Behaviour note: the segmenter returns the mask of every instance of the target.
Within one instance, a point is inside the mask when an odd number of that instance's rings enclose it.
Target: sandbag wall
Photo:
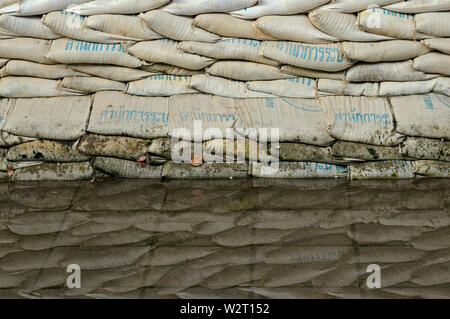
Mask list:
[[[0,1],[0,123],[0,169],[2,176],[15,180],[64,180],[100,178],[106,175],[134,178],[233,178],[251,176],[277,178],[324,178],[347,177],[352,179],[383,178],[449,177],[450,68],[450,1],[342,0],[275,1],[271,0],[196,1],[182,0],[124,0],[111,2],[78,0],[56,1],[6,1]],[[225,151],[223,158],[244,159],[233,163],[202,163],[204,158],[195,158],[193,163],[177,164],[172,162],[173,145],[171,138],[175,129],[184,128],[194,134],[194,120],[201,120],[203,127],[203,150],[210,154]],[[250,147],[263,148],[254,137],[245,136],[246,130],[279,128],[280,144],[275,154],[269,150],[264,159],[279,162],[277,171],[267,170],[260,156],[252,157]],[[225,138],[227,129],[245,138],[229,144],[220,138],[204,136],[208,128],[218,128]]]

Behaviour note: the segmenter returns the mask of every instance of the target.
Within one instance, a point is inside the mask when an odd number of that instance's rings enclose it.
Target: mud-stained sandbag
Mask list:
[[[221,14],[213,13],[211,14],[202,14],[195,17],[192,23],[195,26],[224,37],[263,40],[275,40],[275,39],[255,28],[252,21],[245,20],[234,17],[228,14]]]
[[[76,95],[80,95],[80,92],[73,92],[64,89],[61,85],[61,81],[29,77],[24,77],[8,76],[0,79],[0,96],[12,98],[22,98],[45,97],[65,96]]]
[[[5,132],[0,131],[0,147],[8,147],[24,143],[35,140],[34,138],[30,138],[26,137],[18,136]],[[1,125],[1,120],[0,122],[0,127]]]
[[[87,17],[85,21],[86,26],[92,29],[107,33],[128,37],[141,40],[151,40],[163,38],[163,36],[150,29],[144,21],[137,16],[105,14],[106,15],[96,15]]]
[[[440,38],[436,39],[428,39],[424,40],[424,44],[428,47],[442,52],[448,54],[450,54],[450,39],[448,38]]]
[[[392,38],[383,35],[368,33],[357,26],[357,19],[355,15],[324,10],[317,10],[309,13],[308,17],[311,22],[317,29],[338,39],[342,40],[359,42],[387,40]]]
[[[432,92],[437,82],[437,79],[434,79],[426,81],[404,82],[384,82],[380,83],[379,91],[378,95],[387,97],[394,96],[410,95],[417,94],[423,94]]]
[[[416,31],[429,35],[440,37],[450,37],[450,12],[434,12],[432,13],[424,13],[415,15],[415,23]]]
[[[246,83],[246,87],[250,90],[269,94],[282,97],[295,98],[315,98],[316,94],[316,81],[310,78],[295,78],[278,80],[268,81],[251,81]]]
[[[124,47],[120,44],[106,44],[87,42],[64,38],[52,41],[51,47],[46,57],[47,58],[63,64],[77,64],[81,63],[86,64],[110,64],[133,68],[137,68],[142,65],[142,61],[127,53]]]
[[[0,156],[0,171],[3,172],[7,172],[12,170],[16,170],[26,168],[30,168],[34,167],[38,165],[44,164],[44,162],[40,161],[33,161],[25,162],[27,161],[19,162],[13,162],[7,161],[5,157]],[[6,176],[9,177],[9,175]]]
[[[187,41],[181,42],[178,46],[178,48],[186,52],[221,60],[243,60],[276,66],[280,64],[273,60],[265,58],[259,55],[258,51],[263,43],[262,41],[252,40],[237,38],[231,38],[229,39],[225,39],[213,44]]]
[[[241,81],[275,80],[288,78],[292,78],[295,76],[288,74],[283,74],[278,67],[262,64],[252,62],[234,61],[218,61],[206,69],[206,73],[210,75],[217,76]]]
[[[48,79],[61,79],[65,77],[72,76],[87,76],[89,75],[79,72],[75,71],[71,69],[66,65],[47,65],[28,61],[16,60],[10,60],[4,68],[2,76],[21,76],[34,77]]]
[[[407,1],[404,1],[393,4],[386,7],[385,9],[397,12],[404,13],[418,13],[427,12],[442,11],[446,11],[450,10],[450,4],[448,0],[411,0]]]
[[[428,73],[436,73],[445,75],[450,76],[450,55],[435,52],[431,52],[416,58],[414,60],[412,67],[415,71],[416,70]]]
[[[81,4],[86,2],[90,0],[23,0],[19,1],[15,1],[15,3],[9,6],[0,9],[0,14],[11,14],[19,16],[31,16],[44,14],[49,12],[63,10],[71,6]]]
[[[177,16],[161,10],[153,10],[139,16],[149,27],[156,32],[170,39],[184,41],[194,41],[212,43],[217,42],[222,37],[192,25],[193,19],[188,17]]]
[[[336,157],[351,160],[358,160],[375,161],[382,160],[400,160],[406,158],[400,152],[398,147],[390,147],[370,145],[358,143],[338,141],[332,146],[331,150],[331,154]]]
[[[330,144],[334,139],[327,133],[325,116],[320,105],[316,100],[309,99],[266,98],[268,99],[247,99],[237,100],[237,120],[235,128],[236,133],[242,136],[248,135],[245,131],[252,130],[258,135],[257,129],[268,129],[270,134],[270,129],[275,128],[279,128],[279,140],[282,142],[300,142],[313,145],[326,146]],[[253,135],[248,138],[255,140]]]
[[[11,110],[2,129],[5,131],[16,135],[46,139],[68,141],[77,139],[84,135],[86,126],[89,116],[91,102],[90,97],[81,96],[77,97],[59,97],[47,98],[17,99],[13,101],[13,105]]]
[[[0,28],[3,28],[18,35],[25,37],[37,38],[50,40],[55,39],[63,37],[62,36],[53,32],[51,29],[44,25],[39,17],[34,18],[30,17],[20,17],[9,15],[0,15]]]
[[[128,51],[135,56],[148,62],[157,63],[164,63],[192,70],[201,70],[215,62],[215,60],[213,59],[193,54],[184,53],[184,52],[177,49],[178,42],[166,39],[162,40],[157,40],[140,42],[128,48]]]
[[[248,165],[243,163],[234,163],[230,164],[224,163],[205,163],[200,166],[193,166],[189,163],[183,164],[178,164],[171,162],[167,162],[164,166],[162,174],[164,178],[173,180],[182,179],[219,179],[242,178],[246,178],[248,175]]]
[[[0,40],[0,57],[4,58],[13,59],[17,59],[31,61],[39,63],[48,64],[55,64],[51,59],[45,58],[50,48],[50,42],[46,40],[39,39],[25,38],[15,38],[13,39],[8,39]]]
[[[356,1],[352,0],[335,0],[330,4],[328,4],[321,7],[319,9],[346,13],[350,13],[359,12],[367,9],[372,6],[376,6],[380,7],[392,4],[403,0],[360,0]]]
[[[162,9],[175,15],[185,15],[190,16],[199,14],[203,13],[216,12],[229,12],[234,11],[253,6],[259,1],[257,0],[230,0],[226,1],[220,0],[202,0],[198,1],[194,0],[174,0]]]
[[[151,72],[143,71],[143,70],[124,67],[109,65],[100,65],[80,64],[78,65],[71,65],[68,67],[72,70],[95,76],[115,81],[124,82],[129,82],[139,80],[154,74]]]
[[[264,33],[274,38],[290,41],[310,43],[326,43],[338,41],[338,39],[319,30],[312,24],[307,15],[301,14],[303,15],[283,16],[267,16],[259,18],[255,23],[255,27]]]
[[[387,41],[371,43],[345,42],[342,43],[342,50],[345,56],[355,60],[374,63],[375,62],[402,61],[414,58],[430,51],[425,45],[417,41],[399,40],[394,40],[390,41]]]
[[[345,76],[345,72],[328,72],[312,70],[310,69],[300,68],[288,65],[284,65],[280,67],[280,69],[282,73],[286,73],[302,77],[305,77],[317,79],[325,79],[344,80]]]
[[[303,68],[333,72],[345,70],[354,64],[356,61],[345,58],[339,49],[339,44],[309,44],[293,42],[285,42],[265,41],[260,49],[260,54],[267,58],[275,60],[279,62]]]
[[[183,94],[198,93],[198,91],[190,88],[188,86],[191,77],[185,76],[163,75],[154,75],[147,78],[140,80],[128,83],[126,93],[134,95],[145,96],[170,96],[174,95]]]
[[[167,74],[181,76],[190,76],[198,74],[203,74],[205,70],[196,70],[198,71],[177,67],[172,65],[161,63],[153,63],[151,64],[142,66],[141,69],[145,71],[154,73],[159,74]]]
[[[397,131],[403,135],[434,138],[441,138],[450,140],[450,129],[448,123],[450,116],[450,97],[443,95],[431,93],[431,94],[406,96],[390,98],[390,102],[393,108],[397,124]]]
[[[319,147],[305,144],[297,143],[280,143],[279,155],[280,161],[308,162],[325,163],[334,163],[338,161],[332,157],[330,151],[329,147]]]
[[[320,6],[330,1],[328,0],[314,0],[298,1],[286,0],[282,1],[272,0],[260,0],[258,4],[251,7],[236,11],[230,12],[231,15],[239,18],[248,19],[255,19],[263,16],[272,15],[290,15],[305,12]]]
[[[274,169],[262,163],[255,163],[251,164],[251,175],[255,177],[272,178],[286,178],[290,179],[295,178],[299,179],[302,178],[335,178],[339,177],[344,178],[347,176],[347,170],[345,166],[339,166],[331,164],[327,164],[310,162],[280,162],[278,168]]]
[[[71,143],[43,140],[38,140],[11,147],[6,155],[6,159],[10,161],[33,161],[56,162],[81,162],[88,161],[93,157],[81,153],[75,149]]]
[[[341,96],[335,96],[331,97],[323,97],[318,100],[326,113],[329,134],[339,140],[384,146],[394,146],[399,144],[404,140],[402,136],[395,132],[394,117],[392,113],[387,99],[381,98],[351,97]]]
[[[424,159],[429,159],[446,161],[450,161],[450,142],[436,139],[418,138],[413,137],[409,137],[400,147],[400,151],[403,155],[415,158]]]
[[[445,178],[448,178],[450,174],[450,163],[448,162],[437,161],[423,160],[413,162],[414,170],[415,174],[421,177]]]
[[[320,93],[326,93],[323,95],[339,95],[362,96],[377,96],[379,91],[379,83],[350,83],[339,80],[323,79],[319,79],[317,88],[319,96],[323,94]]]
[[[132,161],[114,158],[104,157],[97,157],[92,164],[94,168],[105,172],[112,176],[129,178],[161,179],[163,166],[152,166],[147,164],[139,163],[136,161]]]
[[[436,80],[436,83],[433,89],[433,92],[443,94],[449,96],[450,96],[450,77],[441,77]]]
[[[94,173],[94,170],[91,166],[90,162],[83,162],[81,163],[48,163],[26,168],[15,170],[11,178],[14,181],[67,181],[86,180],[90,180]]]
[[[117,0],[113,1],[101,0],[97,0],[95,1],[90,1],[67,9],[67,11],[73,12],[82,15],[112,14],[134,14],[147,11],[158,8],[164,5],[171,0]]]
[[[414,171],[413,162],[409,161],[397,160],[392,161],[370,162],[356,164],[349,166],[349,178],[352,180],[377,179],[410,179],[415,177]]]
[[[121,82],[114,81],[98,77],[83,77],[73,76],[64,78],[61,83],[62,87],[70,91],[90,93],[93,93],[101,91],[119,91],[124,92],[126,89],[126,84]]]

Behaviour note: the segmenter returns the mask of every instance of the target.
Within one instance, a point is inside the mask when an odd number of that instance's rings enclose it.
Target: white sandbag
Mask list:
[[[206,74],[242,81],[274,80],[289,78],[293,78],[295,76],[288,74],[283,74],[278,67],[262,64],[252,62],[236,61],[218,61],[206,69]]]
[[[20,0],[9,6],[0,9],[0,14],[11,14],[21,16],[31,16],[44,14],[49,12],[63,10],[70,7],[74,5],[81,4],[91,0]]]
[[[61,81],[47,79],[28,77],[6,76],[8,77],[0,78],[0,96],[11,98],[22,98],[45,97],[65,96],[74,95],[80,95],[80,92],[72,92],[61,87]]]
[[[215,60],[213,59],[193,54],[189,54],[177,49],[178,42],[170,40],[156,40],[152,41],[148,41],[140,42],[128,48],[128,51],[135,56],[149,62],[158,63],[164,63],[188,69],[197,70],[201,70],[215,62]]]
[[[423,72],[412,69],[412,61],[403,61],[401,62],[383,62],[374,64],[368,63],[362,63],[354,66],[347,70],[346,77],[346,81],[353,82],[374,82],[393,81],[397,82],[412,81],[420,81],[432,79],[439,76],[432,74],[426,74]]]
[[[329,2],[329,0],[307,0],[303,1],[293,0],[260,0],[258,4],[254,6],[240,10],[236,11],[230,12],[230,14],[236,17],[246,19],[255,19],[263,16],[272,15],[290,15],[299,13],[306,12],[319,6]]]
[[[443,95],[431,93],[431,94],[396,97],[390,98],[397,123],[397,131],[402,134],[410,136],[414,136],[434,138],[442,138],[450,140],[450,128],[448,124],[450,116],[450,97]]]
[[[442,77],[438,78],[434,87],[433,92],[443,94],[449,96],[450,96],[450,77]]]
[[[151,72],[155,74],[167,74],[181,76],[189,76],[197,74],[204,74],[204,70],[196,70],[198,71],[177,67],[172,65],[160,63],[154,63],[150,64],[142,65],[141,69],[148,72]]]
[[[426,81],[404,82],[384,82],[380,83],[379,96],[399,96],[404,95],[423,94],[432,92],[436,84],[437,79],[433,79]]]
[[[242,99],[236,100],[237,106],[237,121],[235,127],[236,133],[242,136],[247,136],[246,131],[254,129],[259,141],[259,129],[267,129],[269,137],[271,128],[279,129],[279,138],[280,142],[298,142],[321,146],[328,146],[334,139],[327,132],[325,115],[319,103],[313,99],[265,98],[267,99]],[[255,140],[255,136],[248,136],[249,139]]]
[[[80,64],[78,65],[73,65],[67,66],[72,70],[79,71],[75,73],[82,73],[103,78],[121,82],[129,82],[139,80],[149,76],[153,75],[153,73],[137,69],[108,65],[100,65]]]
[[[67,181],[90,180],[96,171],[91,167],[90,162],[83,162],[81,163],[47,163],[27,168],[15,170],[11,178],[14,181]]]
[[[181,94],[197,93],[199,92],[188,87],[190,77],[186,76],[162,75],[154,75],[147,78],[138,81],[130,82],[127,88],[126,93],[134,95],[145,96],[169,96]]]
[[[262,163],[251,163],[251,175],[255,177],[267,178],[290,179],[325,178],[345,178],[347,175],[347,170],[345,166],[310,162],[280,162],[278,168],[274,169]]]
[[[164,37],[150,29],[144,21],[137,16],[117,15],[110,14],[106,15],[95,15],[87,17],[85,21],[86,26],[92,29],[107,33],[114,34],[141,40],[151,40],[163,38]]]
[[[163,166],[152,166],[145,164],[138,163],[137,161],[132,161],[114,158],[104,157],[96,157],[93,163],[93,167],[97,169],[105,172],[112,176],[128,178],[132,178],[139,179],[137,178],[154,179],[161,179]]]
[[[2,67],[6,64],[9,63],[7,62],[11,60],[7,59],[0,58],[0,67]]]
[[[450,54],[450,38],[440,38],[436,39],[427,39],[423,41],[426,46],[432,49],[434,49],[442,52],[448,54]]]
[[[49,79],[61,79],[65,77],[72,76],[87,76],[89,75],[78,72],[71,69],[66,65],[59,64],[55,65],[47,65],[33,62],[18,60],[12,60],[7,63],[4,69],[2,76],[22,76],[42,78]]]
[[[312,70],[310,69],[300,68],[288,65],[284,65],[280,67],[281,72],[294,75],[303,77],[307,77],[317,79],[323,78],[326,79],[342,80],[346,77],[344,72],[328,72]]]
[[[446,11],[450,10],[450,0],[410,0],[408,1],[403,1],[384,7],[388,10],[404,13],[416,13],[429,12],[442,11]]]
[[[267,58],[272,59],[287,64],[299,67],[332,72],[345,70],[354,64],[356,61],[345,58],[339,49],[339,44],[309,44],[294,42],[285,42],[265,41],[260,49],[260,54]]]
[[[13,100],[12,111],[8,115],[3,130],[16,135],[55,140],[76,140],[84,135],[90,111],[91,102],[89,96],[79,96],[75,97],[59,97],[47,98],[17,99]]]
[[[162,9],[173,14],[191,16],[196,15],[201,13],[218,12],[229,12],[234,11],[253,6],[259,1],[257,0],[229,0],[225,1],[221,0],[174,0]]]
[[[108,0],[98,0],[92,1],[69,8],[67,11],[73,12],[80,15],[113,14],[134,14],[143,12],[158,8],[164,5],[171,0]]]
[[[402,14],[384,9],[376,8],[372,8],[359,13],[356,25],[365,31],[398,39],[421,39],[428,38],[431,36],[428,36],[415,31],[415,21],[413,15]]]
[[[270,81],[253,81],[247,82],[246,86],[249,90],[266,93],[273,95],[282,97],[295,98],[315,98],[316,88],[316,81],[312,79],[303,77],[304,78],[295,78],[278,80]]]
[[[325,5],[319,8],[321,10],[327,10],[345,13],[352,13],[362,11],[374,6],[380,7],[402,1],[403,0],[357,0],[359,1],[351,0],[335,0],[330,4]]]
[[[395,132],[394,118],[387,99],[383,98],[351,97],[345,96],[333,96],[329,97],[321,97],[319,100],[325,111],[328,127],[329,134],[339,140],[384,146],[394,146],[399,144],[404,140],[402,136]]]
[[[361,61],[374,63],[375,62],[402,61],[414,58],[430,51],[423,43],[415,41],[403,40],[393,40],[391,41],[386,41],[370,43],[346,42],[342,42],[342,50],[345,56],[351,59]]]
[[[252,21],[237,18],[227,14],[214,13],[210,14],[202,14],[195,17],[192,24],[207,31],[217,34],[224,37],[235,38],[239,38],[261,40],[275,40],[275,39],[255,28]]]
[[[16,38],[18,35],[13,32],[10,31],[0,27],[0,40],[3,39],[7,39]]]
[[[216,95],[224,97],[243,98],[271,97],[272,95],[260,92],[248,90],[244,82],[233,80],[229,80],[224,78],[212,76],[201,74],[192,76],[188,87],[195,89],[204,93]]]
[[[309,13],[308,16],[311,22],[317,29],[338,39],[343,40],[359,42],[378,41],[392,39],[389,37],[365,32],[357,27],[357,20],[356,15],[323,10],[317,10]]]
[[[280,64],[275,61],[259,55],[258,52],[263,43],[262,41],[252,40],[237,38],[230,38],[228,39],[224,39],[213,44],[211,43],[206,43],[186,41],[179,43],[178,48],[185,52],[199,55],[221,60],[243,60],[276,66]]]
[[[76,64],[80,63],[87,64],[110,64],[133,68],[137,68],[142,65],[142,61],[127,53],[124,47],[120,44],[106,44],[87,42],[64,38],[52,41],[51,47],[46,57],[57,62],[65,64]]]
[[[16,2],[18,1],[16,0],[0,0],[0,8],[2,8],[15,3]]]
[[[339,95],[362,96],[378,96],[379,84],[377,83],[348,83],[341,80],[323,79],[318,80],[318,87],[319,95],[322,95],[319,93],[325,93],[328,95]]]
[[[62,36],[53,32],[51,29],[44,25],[39,17],[20,17],[9,15],[0,15],[0,27],[16,34],[24,37],[28,37],[46,39],[54,39],[61,38]]]
[[[450,12],[434,12],[432,13],[424,13],[415,15],[415,21],[416,31],[429,35],[440,37],[450,37]]]
[[[303,14],[298,15],[286,16],[267,16],[257,19],[255,23],[255,27],[271,37],[283,40],[310,43],[327,43],[337,41],[339,40],[334,37],[329,35],[317,29],[310,21],[307,15]]]
[[[52,61],[45,57],[50,49],[50,42],[46,40],[27,38],[15,38],[11,39],[0,40],[0,57],[5,58],[14,59],[18,59],[36,62],[46,64],[56,64]]]
[[[138,97],[117,92],[99,92],[94,95],[93,106],[87,130],[90,132],[105,135],[128,136],[142,138],[151,138],[164,137],[168,136],[168,122],[169,118],[168,109],[168,99],[157,97]]]
[[[194,41],[212,43],[219,41],[221,36],[214,34],[192,25],[193,18],[178,16],[169,13],[162,10],[153,10],[139,16],[149,27],[156,32],[169,38],[174,40],[187,41]]]
[[[445,54],[441,53],[432,52],[415,58],[412,67],[415,71],[416,70],[429,73],[436,73],[445,75],[450,76],[450,55]]]
[[[126,84],[124,83],[97,77],[80,77],[70,76],[72,77],[67,77],[62,80],[62,87],[70,91],[90,93],[93,93],[101,91],[119,91],[124,92],[126,89]]]

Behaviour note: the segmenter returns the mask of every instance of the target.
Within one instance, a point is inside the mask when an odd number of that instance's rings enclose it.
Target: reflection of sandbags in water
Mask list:
[[[99,234],[107,233],[125,229],[129,227],[128,223],[123,225],[118,224],[108,223],[98,223],[94,221],[89,221],[73,228],[69,230],[69,233],[79,238],[83,238],[83,236],[87,236],[89,239],[93,236],[97,236]],[[68,239],[70,236],[68,233]]]
[[[339,287],[358,286],[358,279],[361,275],[366,274],[366,268],[360,265],[342,265],[337,268],[317,277],[311,280],[314,287]]]
[[[410,281],[413,273],[423,265],[423,261],[414,261],[412,262],[396,263],[392,265],[382,268],[383,275],[383,279],[381,282],[381,288],[390,287],[397,284],[401,284]],[[367,283],[367,277],[370,276],[366,273],[362,281]]]
[[[450,283],[450,275],[449,277],[450,269],[450,262],[446,262],[448,263],[444,263],[433,265],[427,266],[417,271],[412,275],[411,282],[423,286],[427,286],[440,285]]]
[[[291,264],[296,265],[305,263],[307,264],[311,264],[323,262],[335,262],[341,260],[345,254],[353,252],[352,246],[291,246],[293,247],[287,246],[270,252],[265,255],[264,260],[266,263],[281,264]]]
[[[12,181],[49,181],[88,180],[94,175],[94,171],[89,162],[82,162],[80,163],[54,163],[42,164],[28,168],[25,168],[16,170],[12,176]]]
[[[450,161],[450,143],[449,141],[433,139],[409,137],[400,147],[400,152],[405,156],[407,156],[422,159],[430,159],[446,161]]]
[[[328,178],[347,177],[347,169],[343,166],[339,166],[331,164],[326,164],[310,162],[280,162],[279,167],[275,166],[273,167],[260,163],[253,163],[251,166],[251,175],[255,177],[272,178]]]
[[[398,147],[390,147],[370,145],[348,142],[339,141],[332,145],[331,154],[334,156],[341,158],[361,160],[396,160],[405,159],[407,154],[403,155],[400,152]]]
[[[163,178],[172,179],[218,179],[241,178],[246,178],[248,175],[248,165],[244,163],[233,163],[229,164],[225,163],[205,163],[200,166],[193,166],[189,163],[182,164],[178,164],[171,162],[167,162],[164,166],[162,174]]]
[[[145,178],[160,179],[162,174],[163,166],[151,166],[145,163],[140,163],[136,161],[130,161],[121,159],[104,157],[96,157],[93,163],[93,167],[100,170],[105,172],[113,176],[129,178]]]
[[[175,294],[178,298],[187,299],[255,299],[259,297],[251,292],[247,292],[242,289],[243,288],[237,287],[222,289],[211,289],[204,287],[201,286],[197,287],[192,287],[180,292],[176,292]]]
[[[450,293],[448,287],[415,287],[411,288],[405,287],[389,287],[384,289],[384,291],[394,294],[402,296],[402,298],[411,298],[432,299],[446,299],[450,298]]]
[[[83,72],[83,73],[115,81],[124,82],[136,81],[154,74],[143,70],[124,67],[111,65],[79,64],[69,65],[69,69],[77,71],[76,73]]]
[[[391,226],[385,226],[377,224],[371,223],[369,224],[357,223],[352,225],[352,226],[347,233],[349,237],[359,244],[382,244],[392,242],[409,242],[412,238],[420,235],[423,231],[419,229],[411,227]],[[402,243],[398,244],[402,246]]]
[[[340,162],[333,158],[330,153],[330,149],[325,147],[319,147],[306,144],[294,143],[280,143],[279,156],[281,161],[307,162],[308,161],[314,162],[329,163],[335,163]]]
[[[422,233],[421,235],[415,238],[411,242],[412,246],[418,249],[429,251],[439,250],[445,248],[450,247],[450,227],[448,226],[439,229]]]
[[[217,251],[220,248],[214,247],[157,247],[151,251],[141,257],[138,262],[139,265],[150,266],[168,266],[181,263],[187,261],[207,256]]]
[[[436,228],[450,226],[450,217],[448,213],[444,211],[436,210],[429,210],[425,211],[408,211],[400,213],[390,216],[380,217],[379,220],[380,224],[390,226],[420,227],[427,227]]]
[[[7,229],[3,230],[0,230],[0,244],[12,244],[18,241],[20,237]]]
[[[93,93],[101,91],[117,91],[124,92],[126,89],[126,84],[119,82],[106,79],[98,77],[65,77],[61,83],[62,87],[70,91],[89,93]]]
[[[215,235],[211,238],[214,242],[222,246],[231,247],[237,247],[255,245],[266,244],[274,244],[280,241],[283,237],[288,235],[294,231],[291,229],[287,230],[279,229],[281,230],[269,229],[253,229],[249,227],[245,226],[240,226]]]
[[[316,263],[293,265],[284,265],[277,267],[266,275],[262,280],[263,287],[279,287],[297,284],[305,283],[321,275],[330,271],[336,267],[334,264],[325,262],[323,263]]]
[[[74,246],[78,246],[87,240],[99,234],[93,234],[81,236],[76,235],[72,234],[68,231],[64,231],[66,232],[61,232],[45,234],[35,235],[29,235],[25,236],[18,241],[18,246],[26,250],[42,250],[49,249],[57,247]]]
[[[115,231],[110,232],[101,234],[93,238],[85,240],[81,245],[82,246],[95,247],[110,246],[129,245],[141,242],[151,237],[152,235],[151,233],[133,228],[127,228],[127,229]]]

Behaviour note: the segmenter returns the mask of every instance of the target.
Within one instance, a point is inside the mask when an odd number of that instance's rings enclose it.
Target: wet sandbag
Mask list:
[[[152,41],[148,41],[140,42],[128,48],[128,52],[139,58],[152,63],[164,63],[192,70],[200,70],[214,63],[214,59],[209,58],[193,54],[189,54],[177,49],[178,42],[170,40],[156,40]]]
[[[79,95],[83,93],[66,90],[61,86],[61,82],[62,81],[30,77],[24,77],[8,76],[0,79],[0,96],[12,98],[22,98],[45,97],[67,96],[74,95]]]
[[[427,81],[402,82],[384,82],[380,83],[379,92],[378,96],[387,96],[385,97],[393,96],[397,96],[419,94],[423,94],[432,92],[437,83],[437,79],[432,79]]]
[[[78,92],[93,93],[101,91],[119,91],[124,92],[126,89],[126,84],[121,82],[114,81],[98,77],[83,77],[73,76],[64,78],[61,83],[62,87],[68,90]]]
[[[190,76],[198,74],[204,74],[204,70],[193,70],[177,67],[169,64],[159,63],[153,63],[147,65],[147,64],[142,66],[141,69],[145,71],[154,73],[159,74],[167,74],[179,76]]]
[[[39,39],[25,38],[14,38],[12,39],[8,39],[0,40],[0,57],[5,58],[31,61],[39,63],[48,64],[55,64],[51,59],[45,58],[50,48],[50,42],[46,40]]]
[[[412,67],[415,71],[416,70],[428,73],[436,73],[445,75],[450,76],[450,55],[435,52],[431,52],[416,58],[414,60]]]
[[[400,151],[403,155],[420,159],[428,159],[446,161],[450,161],[450,142],[436,139],[421,138],[413,137],[408,137],[406,141],[400,146]]]
[[[18,35],[25,37],[37,38],[50,40],[55,39],[63,37],[62,36],[54,32],[41,22],[43,21],[38,17],[35,18],[31,17],[20,17],[9,15],[0,15],[0,28],[3,28]]]
[[[315,98],[316,94],[316,81],[310,78],[296,78],[286,79],[267,81],[251,81],[246,83],[246,87],[250,90],[269,94],[282,97],[295,98]]]
[[[448,38],[440,38],[436,39],[428,39],[424,40],[424,44],[428,47],[442,52],[448,54],[450,54],[450,39]]]
[[[162,75],[154,75],[144,79],[132,82],[129,83],[126,90],[126,93],[134,95],[145,96],[170,96],[174,95],[183,94],[198,93],[198,91],[188,87],[190,77],[186,76]]]
[[[345,178],[347,175],[347,170],[345,166],[339,166],[331,164],[308,162],[280,162],[278,168],[273,168],[262,163],[255,163],[251,164],[251,175],[255,177],[270,178],[286,178],[290,179],[311,178]]]
[[[153,73],[138,69],[124,67],[111,65],[79,64],[67,66],[72,70],[80,72],[91,75],[115,81],[124,82],[129,82],[139,80],[149,76],[153,75]]]
[[[388,10],[404,13],[418,13],[427,12],[442,11],[446,11],[450,10],[450,3],[446,0],[410,0],[408,1],[404,1],[393,4],[385,7]]]
[[[331,148],[331,154],[336,157],[345,159],[350,160],[372,161],[387,160],[398,160],[406,158],[400,152],[398,147],[391,147],[370,145],[350,142],[338,141]]]
[[[379,93],[379,83],[353,83],[345,82],[342,80],[319,79],[317,88],[319,96],[322,95],[338,95],[361,96],[377,96]]]
[[[320,103],[325,110],[329,134],[339,140],[384,146],[394,146],[400,144],[404,138],[401,135],[395,132],[394,117],[392,113],[387,99],[383,98],[349,97],[343,96],[334,96],[330,97],[323,97],[319,99]]]
[[[259,40],[273,40],[275,39],[255,28],[252,21],[237,18],[228,14],[212,13],[210,14],[202,14],[195,17],[192,23],[195,26],[224,37],[252,39]]]
[[[21,136],[17,136],[6,132],[0,131],[0,147],[8,147],[24,143],[35,140],[35,138],[30,138]],[[2,120],[0,120],[0,127],[2,124]]]
[[[429,35],[440,37],[450,37],[450,12],[434,12],[432,13],[423,13],[415,15],[415,23],[416,31]]]
[[[390,98],[397,124],[397,131],[403,135],[434,138],[441,138],[450,140],[450,129],[448,123],[450,116],[450,97],[443,95],[431,93],[431,94],[396,97]]]
[[[81,4],[86,2],[90,0],[22,0],[20,1],[15,1],[15,3],[9,6],[0,9],[0,14],[10,14],[20,16],[32,16],[44,14],[49,12],[63,10],[68,8],[71,6]]]
[[[47,98],[17,99],[13,101],[12,109],[9,113],[2,129],[7,132],[17,135],[46,139],[68,141],[77,139],[84,135],[87,121],[89,117],[91,101],[89,96],[80,96],[76,97],[59,97]]]
[[[46,57],[57,62],[65,64],[76,64],[80,63],[87,64],[110,64],[133,68],[137,68],[142,65],[142,61],[127,53],[124,47],[120,44],[106,44],[87,42],[64,38],[55,40],[52,42],[51,47]]]
[[[445,178],[450,178],[450,163],[448,162],[437,161],[423,160],[413,162],[414,167],[416,175],[422,177]]]
[[[288,78],[292,78],[295,76],[288,74],[283,74],[278,67],[262,64],[252,62],[234,61],[220,61],[216,62],[206,69],[206,73],[210,75],[241,81],[273,80],[283,79]]]
[[[414,58],[430,51],[426,46],[419,42],[406,40],[390,40],[392,41],[387,41],[371,43],[345,42],[342,43],[342,50],[345,56],[355,60],[374,63],[375,62],[402,61]]]
[[[280,161],[306,162],[327,163],[333,164],[339,161],[332,157],[329,147],[319,147],[306,144],[296,143],[279,143],[279,155]]]
[[[265,41],[260,49],[260,54],[267,58],[275,60],[279,62],[299,67],[332,72],[341,71],[346,69],[353,65],[356,61],[345,58],[339,49],[339,44],[309,44],[293,42],[285,42]]]
[[[300,68],[288,65],[284,65],[280,67],[281,72],[290,74],[302,77],[306,77],[316,79],[327,79],[342,80],[346,77],[344,72],[332,72],[318,71],[310,69]]]
[[[185,15],[190,16],[199,14],[203,13],[214,12],[229,12],[234,11],[253,6],[259,1],[257,0],[229,0],[225,1],[221,0],[174,0],[162,9],[175,15]]]
[[[168,99],[157,97],[148,98],[144,97],[138,97],[117,92],[99,92],[94,95],[94,101],[87,131],[94,133],[105,135],[115,135],[120,136],[124,135],[133,137],[144,138],[149,138],[164,137],[168,136],[168,123],[169,119],[168,110]]]
[[[12,60],[8,62],[3,71],[3,76],[7,75],[12,76],[23,76],[40,78],[49,79],[61,79],[65,77],[72,76],[87,76],[89,75],[79,72],[75,71],[71,69],[66,65],[59,64],[55,65],[49,65],[32,62],[28,61],[16,60]]]
[[[164,5],[171,0],[116,0],[112,1],[104,0],[97,0],[95,1],[91,1],[74,6],[66,10],[72,12],[82,15],[112,14],[134,14],[147,11],[158,8]]]
[[[411,161],[396,160],[392,161],[369,162],[358,164],[354,164],[349,166],[349,179],[352,180],[377,179],[410,179],[415,177],[413,164]]]
[[[14,181],[65,181],[88,180],[92,178],[94,171],[89,162],[83,162],[81,163],[47,163],[27,168],[15,170],[11,179]]]
[[[234,163],[230,164],[226,163],[205,163],[199,166],[193,166],[188,163],[184,164],[180,164],[169,162],[164,165],[162,176],[165,178],[171,180],[186,179],[219,179],[242,178],[246,178],[248,175],[248,165],[243,163]]]
[[[321,7],[319,9],[346,13],[350,13],[359,12],[367,9],[371,6],[375,6],[380,7],[392,4],[403,0],[360,0],[356,1],[352,0],[335,0],[330,4],[328,4]]]
[[[132,161],[121,159],[105,157],[96,157],[93,163],[93,167],[97,169],[105,172],[112,176],[129,178],[161,179],[163,166],[153,166],[135,161]]]

